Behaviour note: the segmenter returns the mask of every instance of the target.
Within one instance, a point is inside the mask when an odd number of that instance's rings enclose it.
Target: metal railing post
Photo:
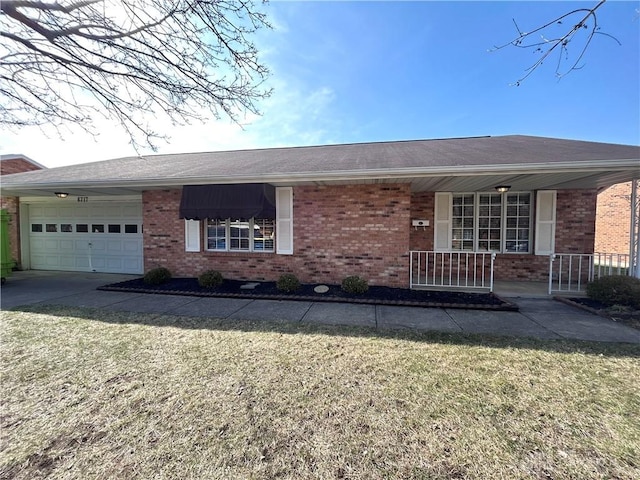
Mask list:
[[[549,257],[549,277],[548,294],[551,295],[553,288],[553,265],[555,258],[555,254],[551,254]]]

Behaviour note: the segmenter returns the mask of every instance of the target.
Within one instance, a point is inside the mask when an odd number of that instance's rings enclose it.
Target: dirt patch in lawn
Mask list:
[[[640,310],[630,308],[618,305],[609,307],[598,301],[585,297],[566,298],[564,297],[556,297],[556,299],[576,307],[610,319],[615,322],[623,324],[640,330]]]
[[[197,278],[174,278],[162,285],[147,285],[141,278],[99,287],[99,290],[197,296],[206,297],[225,297],[286,300],[298,300],[320,302],[333,302],[431,307],[518,311],[518,306],[491,293],[479,293],[404,289],[378,286],[370,286],[366,293],[357,295],[344,292],[339,285],[326,285],[329,289],[324,293],[319,293],[315,290],[320,284],[303,284],[297,292],[287,293],[278,290],[275,282],[255,282],[232,280],[225,280],[222,285],[214,288],[204,288],[199,286]],[[242,287],[250,283],[255,284],[255,288],[247,289]]]

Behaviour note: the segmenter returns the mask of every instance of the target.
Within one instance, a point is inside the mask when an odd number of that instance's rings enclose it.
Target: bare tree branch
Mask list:
[[[271,93],[263,84],[269,74],[268,68],[259,62],[257,48],[248,38],[261,28],[269,26],[266,16],[258,11],[251,0],[84,0],[52,1],[2,0],[0,4],[0,92],[0,123],[9,126],[50,125],[56,127],[74,122],[93,134],[93,120],[97,113],[120,123],[136,148],[147,146],[156,149],[155,141],[166,136],[155,132],[150,124],[163,114],[175,124],[226,116],[237,122],[242,112],[258,114],[257,102]]]
[[[560,78],[575,70],[583,68],[581,63],[595,35],[602,35],[610,38],[620,44],[618,40],[611,35],[601,32],[597,20],[596,11],[605,4],[606,0],[600,0],[592,9],[584,8],[576,9],[559,16],[548,22],[530,31],[522,31],[514,19],[513,23],[518,33],[517,37],[502,45],[495,47],[489,51],[496,51],[511,46],[526,49],[532,49],[541,56],[525,70],[526,74],[516,81],[514,85],[518,86],[546,61],[555,52],[559,53],[555,70],[556,77]],[[586,37],[582,38],[582,45],[578,46],[579,52],[573,61],[569,61],[570,56],[569,49],[571,42],[580,42],[580,33],[585,33]],[[554,27],[560,27],[560,33],[549,37],[546,34],[551,32]],[[565,23],[572,20],[576,22],[567,30],[563,28]],[[568,62],[570,67],[563,71],[563,65]],[[540,40],[535,40],[535,34],[540,34]]]

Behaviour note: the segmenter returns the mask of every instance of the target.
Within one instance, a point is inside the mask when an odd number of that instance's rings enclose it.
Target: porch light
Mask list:
[[[495,190],[500,193],[504,193],[508,192],[511,187],[512,186],[501,185],[495,187]]]
[[[60,198],[64,198],[68,197],[69,194],[65,192],[54,192],[57,197]]]

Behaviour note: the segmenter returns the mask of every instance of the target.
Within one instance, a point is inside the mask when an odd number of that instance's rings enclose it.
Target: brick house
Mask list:
[[[617,184],[605,189],[598,194],[596,214],[596,228],[595,251],[613,253],[628,254],[630,249],[630,220],[632,189],[631,182]]]
[[[131,157],[12,175],[3,180],[3,194],[18,196],[21,207],[21,256],[23,268],[97,271],[139,274],[156,266],[166,266],[177,276],[195,276],[208,269],[220,270],[226,278],[275,281],[282,273],[294,273],[303,282],[338,283],[348,275],[361,275],[373,285],[407,287],[419,258],[415,252],[442,252],[440,263],[461,262],[459,254],[464,252],[466,275],[476,275],[483,268],[469,262],[469,254],[492,257],[496,280],[547,280],[550,253],[594,253],[596,204],[598,190],[640,177],[640,147],[515,135],[509,136],[390,142]]]

